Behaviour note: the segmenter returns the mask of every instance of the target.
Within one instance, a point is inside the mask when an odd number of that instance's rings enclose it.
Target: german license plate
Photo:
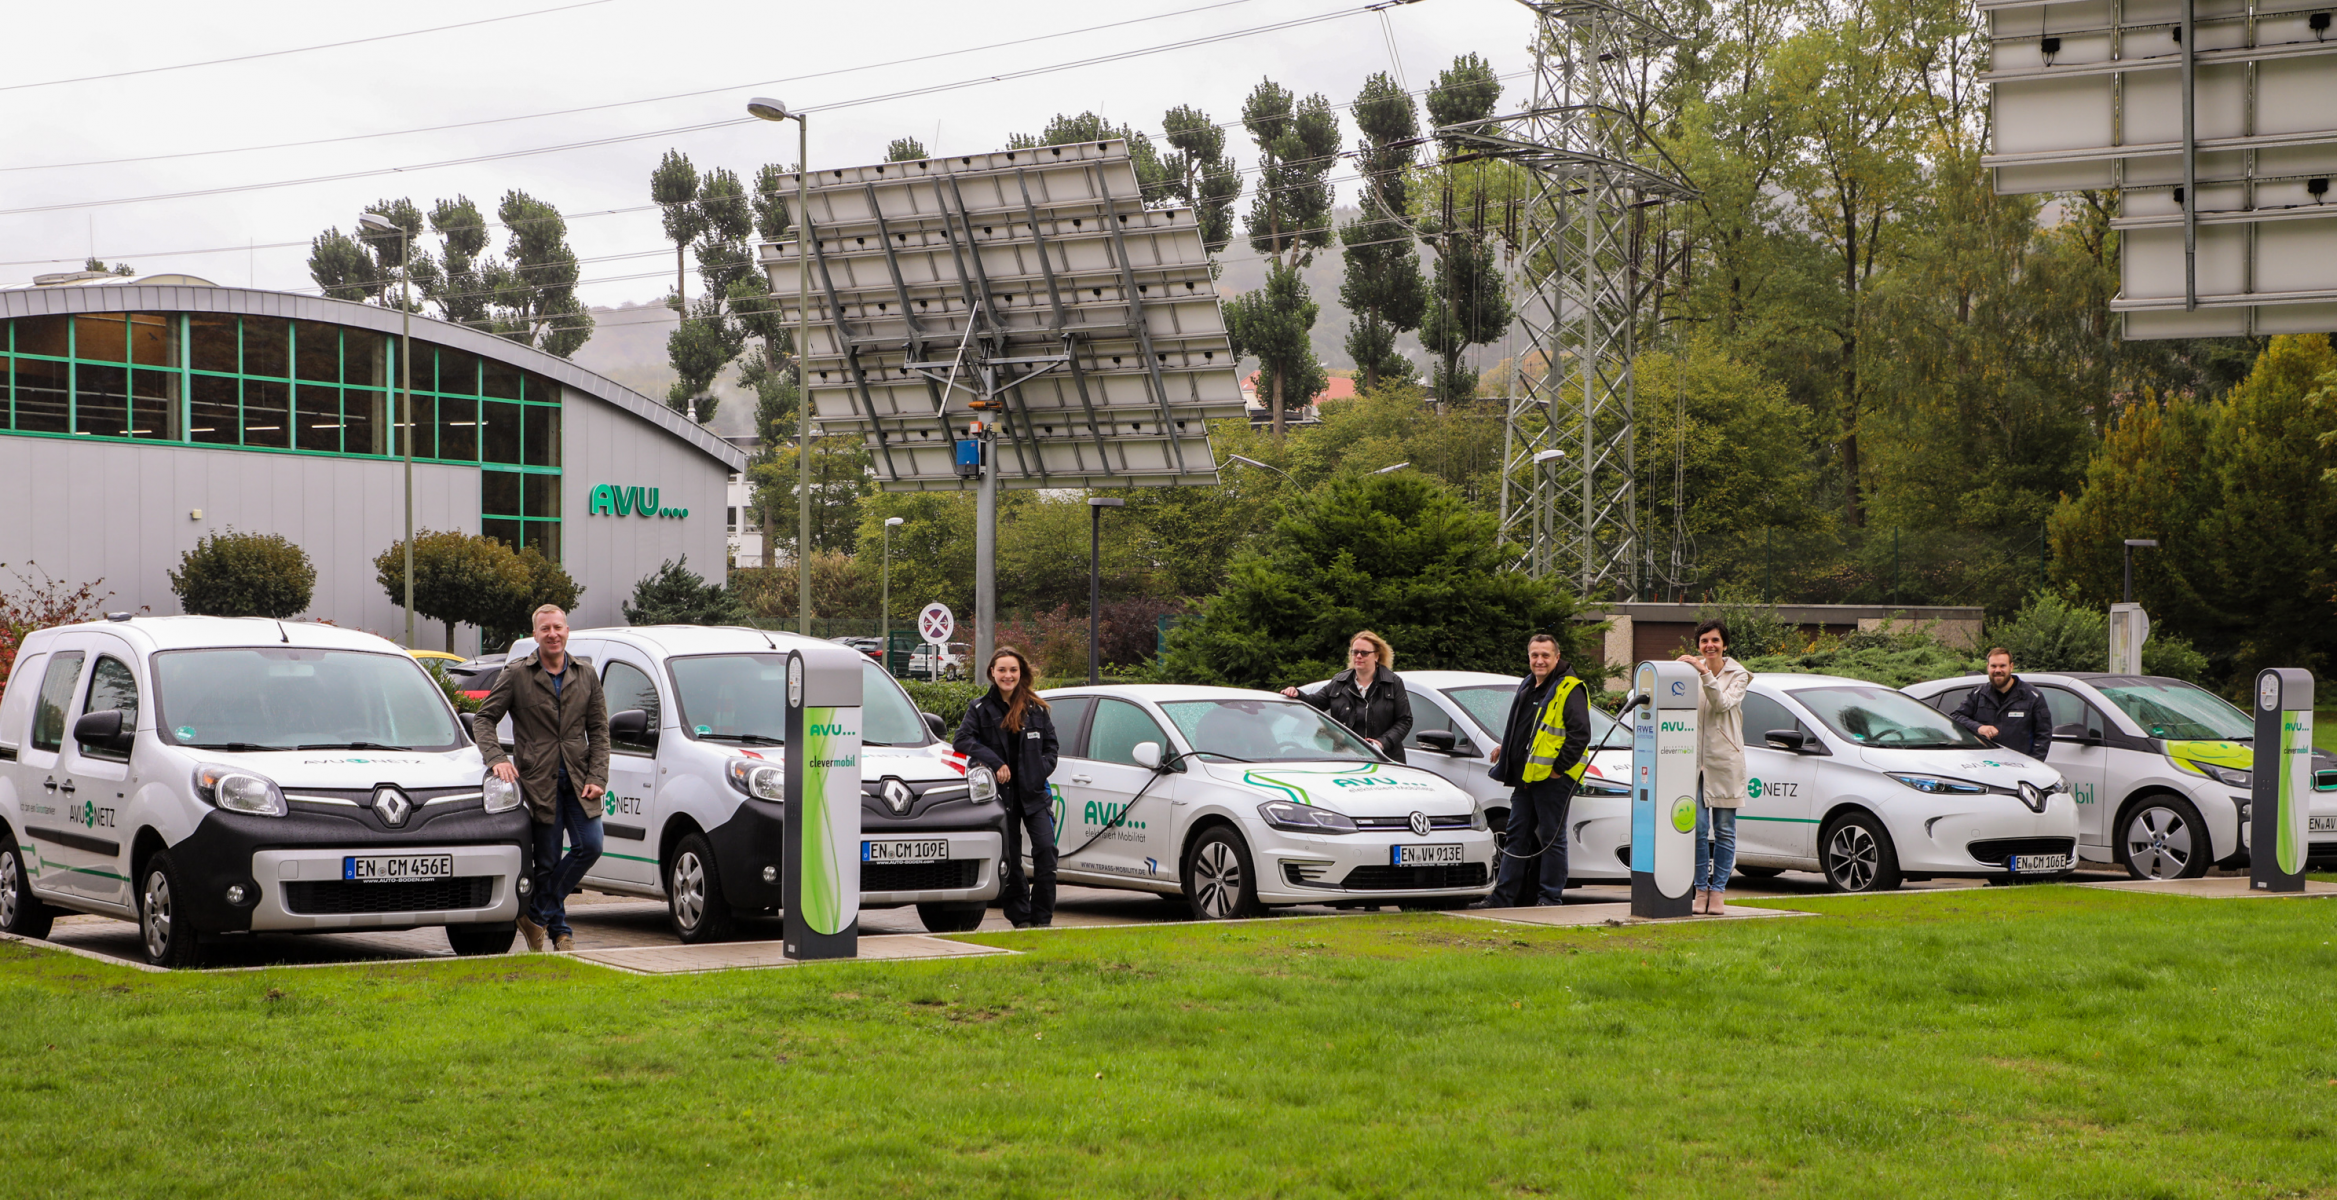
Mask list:
[[[452,878],[452,855],[443,855],[344,857],[344,880],[360,882],[417,882]]]
[[[1438,845],[1399,845],[1391,847],[1391,866],[1433,866],[1460,865],[1464,863],[1463,847],[1457,844]]]
[[[863,862],[888,864],[901,863],[924,863],[948,860],[950,848],[945,840],[887,841],[863,841]]]
[[[2072,867],[2071,855],[2066,854],[2053,855],[2020,855],[2012,857],[2011,870],[2014,874],[2064,871]]]
[[[2319,833],[2328,832],[2337,833],[2337,817],[2308,817],[2308,833]]]

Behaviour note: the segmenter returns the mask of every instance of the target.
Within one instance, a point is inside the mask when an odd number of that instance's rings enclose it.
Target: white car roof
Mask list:
[[[1398,673],[1405,682],[1438,689],[1468,686],[1495,685],[1515,687],[1524,676],[1468,671],[1424,670]]]
[[[1110,696],[1146,700],[1156,703],[1199,700],[1233,700],[1284,699],[1277,693],[1247,689],[1207,686],[1143,684],[1107,684],[1048,689],[1041,692],[1041,696],[1050,700],[1080,696]]]
[[[1818,674],[1790,673],[1755,673],[1754,683],[1780,689],[1833,685],[1881,688],[1885,690],[1894,690],[1883,684],[1868,680]]]
[[[98,632],[118,636],[143,652],[184,649],[283,646],[404,654],[404,650],[389,639],[367,632],[310,621],[247,617],[236,618],[177,615],[86,622],[38,631],[27,638],[27,650],[37,650],[49,638],[76,632]]]
[[[651,625],[576,629],[570,631],[570,640],[607,641],[629,644],[669,657],[689,655],[781,650],[814,647],[830,650],[841,648],[833,641],[779,631],[764,631],[742,626]],[[509,653],[513,661],[534,652],[535,642],[531,636],[514,642]]]
[[[1945,690],[1974,687],[1987,682],[1986,675],[1967,675],[1935,680],[1921,681],[1909,685],[1904,689],[1912,694],[1920,690],[1926,695]],[[2094,680],[2074,674],[2054,672],[2016,672],[2016,677],[2024,682],[2054,684],[2064,686],[2094,686]]]

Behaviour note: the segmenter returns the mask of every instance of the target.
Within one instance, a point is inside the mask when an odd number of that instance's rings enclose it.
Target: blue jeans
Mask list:
[[[1508,815],[1507,842],[1501,857],[1497,882],[1485,903],[1487,907],[1527,907],[1539,905],[1561,905],[1568,876],[1568,851],[1565,824],[1574,782],[1561,775],[1514,788]],[[1529,869],[1537,876],[1529,882]]]
[[[1736,854],[1737,809],[1708,807],[1699,800],[1695,838],[1696,858],[1693,878],[1697,890],[1724,891],[1732,875]]]
[[[587,811],[569,782],[561,782],[554,822],[534,823],[533,892],[528,904],[528,916],[555,938],[573,933],[566,920],[565,898],[576,891],[587,870],[602,856],[603,828],[597,809]],[[561,854],[564,835],[569,847],[565,856]]]

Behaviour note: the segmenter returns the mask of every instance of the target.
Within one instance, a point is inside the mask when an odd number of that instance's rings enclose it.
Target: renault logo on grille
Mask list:
[[[393,786],[382,786],[374,793],[371,803],[386,825],[394,827],[402,826],[413,808],[411,800],[399,789]]]
[[[1409,816],[1409,827],[1416,836],[1427,836],[1431,831],[1431,822],[1427,815],[1418,811],[1414,811]]]
[[[890,809],[897,815],[906,813],[914,798],[913,793],[904,782],[896,778],[889,778],[884,781],[881,792],[883,798]]]

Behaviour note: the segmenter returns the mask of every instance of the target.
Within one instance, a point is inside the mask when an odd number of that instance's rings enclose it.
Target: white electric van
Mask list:
[[[582,883],[599,892],[664,899],[676,935],[692,944],[728,937],[737,914],[777,911],[782,894],[785,703],[784,654],[794,646],[834,647],[799,635],[742,628],[669,625],[573,630],[567,652],[599,673],[611,719],[609,790],[603,799],[604,850]],[[1003,808],[987,793],[971,794],[965,760],[951,750],[938,718],[922,714],[876,660],[863,660],[862,908],[915,906],[924,926],[935,933],[974,930],[1000,888]],[[536,652],[532,638],[512,644],[506,662],[516,663]],[[497,733],[510,744],[508,716]]]
[[[43,938],[60,911],[137,920],[147,960],[173,968],[197,965],[205,939],[248,932],[389,930],[440,925],[457,954],[498,954],[509,948],[525,890],[529,821],[516,787],[491,778],[439,686],[415,660],[385,638],[323,625],[253,618],[121,617],[42,630],[25,638],[0,701],[0,929]]]

